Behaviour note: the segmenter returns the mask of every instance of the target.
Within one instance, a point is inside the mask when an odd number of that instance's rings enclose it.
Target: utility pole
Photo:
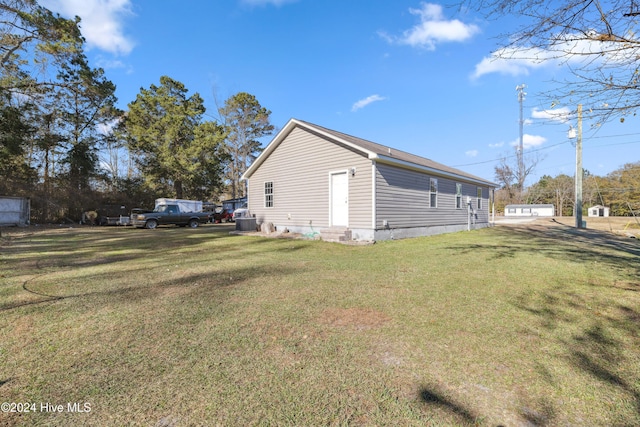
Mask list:
[[[576,161],[575,184],[575,210],[576,228],[579,229],[583,228],[582,213],[582,180],[583,176],[582,157],[582,105],[579,103],[577,111],[577,128],[576,151]]]
[[[524,166],[523,151],[524,147],[523,138],[523,129],[524,125],[523,110],[523,102],[525,98],[526,93],[524,91],[525,86],[524,84],[516,86],[518,93],[518,98],[520,111],[519,128],[519,137],[518,158],[517,156],[518,164],[518,170],[517,175],[520,192],[520,201],[523,202],[522,197],[524,190]]]

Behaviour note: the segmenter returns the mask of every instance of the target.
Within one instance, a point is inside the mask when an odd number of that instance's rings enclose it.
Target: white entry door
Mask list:
[[[348,226],[348,176],[346,172],[339,173],[330,174],[331,178],[331,226]]]

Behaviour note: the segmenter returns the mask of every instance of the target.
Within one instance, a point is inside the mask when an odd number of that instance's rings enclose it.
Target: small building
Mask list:
[[[610,208],[600,205],[594,205],[596,206],[589,207],[588,210],[588,217],[609,217]]]
[[[0,196],[0,226],[18,226],[22,227],[30,224],[30,199],[22,197],[12,197]]]
[[[551,217],[555,216],[555,208],[553,204],[514,204],[505,206],[504,217],[529,217],[534,216],[547,217]]]
[[[291,119],[273,139],[243,175],[242,179],[248,181],[248,209],[258,224],[272,223],[278,231],[286,230],[329,240],[349,240],[370,241],[412,237],[479,228],[490,225],[490,195],[497,185],[489,181],[425,158],[296,119]]]

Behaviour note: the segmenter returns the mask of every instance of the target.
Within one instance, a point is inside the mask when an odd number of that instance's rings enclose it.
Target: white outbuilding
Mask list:
[[[609,217],[610,209],[610,208],[605,206],[599,205],[594,205],[596,206],[589,207],[588,210],[588,217]]]
[[[505,217],[529,217],[534,216],[547,217],[551,217],[555,216],[555,209],[553,204],[514,204],[505,206],[505,210],[504,213]]]

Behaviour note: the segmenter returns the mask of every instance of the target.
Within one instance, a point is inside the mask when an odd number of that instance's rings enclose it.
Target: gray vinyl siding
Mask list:
[[[490,191],[488,187],[484,187],[480,186],[482,190],[482,207],[479,211],[477,208],[477,193],[474,199],[474,208],[476,212],[476,222],[481,223],[488,223],[490,218],[490,204],[489,193]],[[473,188],[478,188],[479,186],[475,185],[474,184]]]
[[[467,196],[471,197],[472,207],[477,208],[477,191],[478,185],[432,174],[399,168],[384,164],[378,164],[376,174],[376,228],[381,229],[386,219],[389,228],[405,228],[431,226],[462,225],[468,223]],[[488,222],[489,192],[488,187],[483,189],[482,209],[477,212],[476,222]],[[436,178],[438,182],[437,207],[433,208],[429,206],[430,194],[430,178]],[[462,184],[462,209],[456,209],[456,183]]]
[[[349,228],[371,228],[372,185],[371,178],[371,161],[362,154],[303,129],[296,127],[264,161],[251,176],[248,183],[249,193],[249,210],[256,218],[258,223],[271,222],[280,227],[307,227],[311,224],[315,230],[329,226],[330,206],[330,172],[347,171],[349,186]],[[273,208],[264,208],[264,182],[273,182]],[[349,171],[355,167],[357,171],[353,177]]]

